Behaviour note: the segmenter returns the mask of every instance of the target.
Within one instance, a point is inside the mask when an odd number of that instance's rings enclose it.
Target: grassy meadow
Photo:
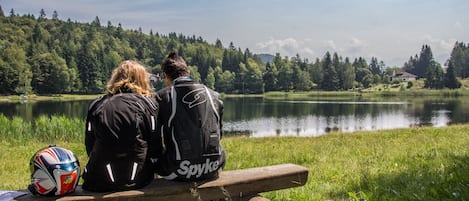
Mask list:
[[[402,129],[348,133],[332,133],[318,137],[272,137],[264,138],[226,137],[222,141],[227,153],[226,170],[246,168],[285,163],[293,163],[307,167],[310,171],[307,184],[302,187],[266,193],[262,195],[273,200],[469,200],[469,125],[454,125],[449,127],[435,128],[425,127]],[[59,117],[42,117],[31,123],[25,122],[18,118],[8,119],[0,114],[0,190],[12,190],[25,189],[29,182],[29,159],[39,149],[51,144],[55,144],[71,150],[77,155],[82,165],[86,165],[87,159],[83,142],[84,121]]]

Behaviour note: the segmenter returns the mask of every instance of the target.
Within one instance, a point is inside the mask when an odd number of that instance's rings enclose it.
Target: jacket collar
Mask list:
[[[173,85],[178,84],[176,83],[191,82],[194,80],[192,78],[185,76],[181,76],[183,77],[179,77],[173,80]]]

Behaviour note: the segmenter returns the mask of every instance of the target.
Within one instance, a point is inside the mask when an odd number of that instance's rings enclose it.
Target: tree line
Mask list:
[[[93,94],[102,93],[111,72],[122,60],[135,59],[148,66],[150,72],[157,76],[161,74],[160,62],[169,50],[174,50],[184,57],[189,66],[193,78],[220,92],[227,93],[261,93],[271,91],[300,91],[319,90],[336,91],[358,88],[365,88],[381,83],[389,83],[392,72],[404,70],[426,79],[426,88],[460,88],[459,78],[469,77],[469,47],[463,43],[456,43],[447,64],[447,72],[434,60],[429,46],[424,45],[419,55],[412,56],[401,68],[390,68],[373,56],[369,64],[362,56],[352,60],[334,53],[326,52],[323,58],[318,58],[312,62],[297,55],[290,58],[276,54],[271,61],[264,62],[258,55],[254,54],[248,49],[242,50],[231,42],[228,47],[224,47],[219,38],[212,44],[199,37],[174,33],[162,34],[151,30],[149,34],[143,33],[141,27],[137,30],[126,30],[119,22],[117,26],[108,21],[106,25],[102,25],[98,16],[90,23],[80,23],[69,19],[61,20],[55,10],[49,19],[42,8],[37,17],[32,14],[18,15],[13,8],[7,16],[0,7],[0,87],[0,94],[53,94],[62,93]],[[158,78],[154,86],[159,89],[164,84]]]

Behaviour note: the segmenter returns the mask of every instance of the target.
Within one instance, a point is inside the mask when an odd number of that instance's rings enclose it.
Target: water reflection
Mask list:
[[[350,132],[362,130],[376,130],[400,128],[404,128],[427,125],[432,126],[445,126],[452,123],[468,122],[465,119],[455,118],[455,112],[450,109],[454,108],[458,108],[462,105],[460,100],[453,100],[447,99],[443,100],[385,101],[275,101],[264,100],[246,99],[242,100],[225,101],[226,112],[224,128],[229,132],[242,131],[248,131],[244,133],[254,137],[275,136],[319,136],[332,131],[337,131]]]
[[[57,115],[61,115],[66,116],[72,118],[80,118],[85,119],[88,105],[92,100],[82,100],[78,101],[74,100],[72,101],[43,101],[27,102],[23,102],[19,103],[11,102],[0,103],[0,113],[10,118],[14,116],[21,117],[26,121],[31,121],[38,117],[42,115],[48,116]]]
[[[251,131],[251,136],[258,137],[271,136],[274,134],[277,136],[318,136],[333,131],[338,131],[351,132],[361,130],[374,130],[400,128],[410,127],[421,124],[417,118],[412,118],[402,113],[394,112],[389,113],[381,113],[378,117],[371,114],[357,116],[353,115],[325,116],[311,115],[299,117],[267,118],[261,118],[249,120],[232,121],[225,122],[224,126],[226,130],[230,131],[241,130],[247,130]],[[438,116],[435,120],[439,125],[447,125],[448,121],[447,117]],[[445,115],[443,112],[441,115]]]
[[[351,132],[361,130],[375,130],[412,127],[425,125],[438,127],[452,124],[469,123],[469,99],[420,99],[398,100],[339,100],[270,100],[259,98],[226,98],[224,101],[225,107],[223,122],[225,135],[243,135],[256,137],[271,136],[320,136],[332,131]],[[0,103],[0,112],[8,117],[19,116],[27,121],[31,121],[42,115],[62,115],[73,118],[85,118],[88,105],[90,100],[84,101],[53,101],[18,103]]]

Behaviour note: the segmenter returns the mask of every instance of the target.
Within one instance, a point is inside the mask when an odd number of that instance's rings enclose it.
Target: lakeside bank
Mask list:
[[[391,90],[378,88],[376,89],[355,90],[347,91],[310,91],[304,92],[300,91],[296,92],[295,91],[287,92],[280,91],[268,92],[261,94],[221,94],[222,96],[227,98],[234,97],[252,97],[292,99],[319,98],[339,98],[362,97],[370,98],[375,97],[425,97],[429,96],[434,97],[462,97],[466,96],[469,97],[469,90],[465,89],[443,89],[439,90],[421,89]],[[104,94],[79,95],[81,94],[62,94],[40,95],[30,94],[32,95],[6,95],[0,96],[0,102],[9,102],[32,101],[46,101],[55,100],[59,101],[72,100],[92,100]]]

